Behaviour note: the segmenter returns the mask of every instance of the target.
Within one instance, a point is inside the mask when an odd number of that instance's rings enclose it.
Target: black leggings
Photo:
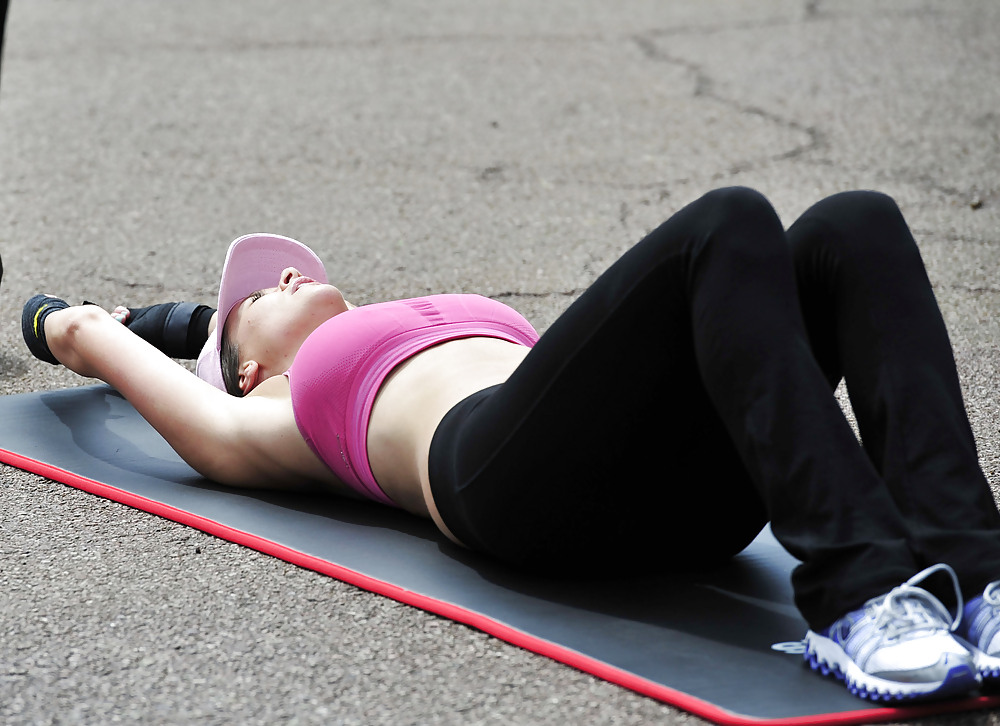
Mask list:
[[[968,596],[1000,576],[1000,517],[977,458],[947,334],[915,243],[894,201],[876,192],[845,192],[815,204],[786,233],[766,199],[750,189],[715,190],[686,207],[632,248],[558,318],[505,384],[474,394],[449,412],[435,434],[430,453],[431,492],[447,526],[468,546],[514,565],[558,573],[606,573],[699,568],[723,561],[744,548],[770,519],[776,538],[802,563],[793,574],[796,603],[811,627],[822,627],[932,563],[947,562],[954,567]],[[844,376],[864,441],[862,449],[831,392]]]

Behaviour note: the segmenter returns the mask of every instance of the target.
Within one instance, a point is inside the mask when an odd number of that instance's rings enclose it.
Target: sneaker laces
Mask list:
[[[983,600],[989,605],[993,607],[1000,606],[1000,579],[987,585],[983,593]]]
[[[963,602],[957,576],[953,569],[945,564],[937,564],[923,570],[892,590],[879,600],[870,601],[876,628],[884,632],[888,638],[894,640],[914,632],[940,629],[944,627],[953,632],[960,622],[963,609]],[[954,617],[935,596],[916,585],[939,571],[947,572],[951,578],[958,602],[957,612]]]

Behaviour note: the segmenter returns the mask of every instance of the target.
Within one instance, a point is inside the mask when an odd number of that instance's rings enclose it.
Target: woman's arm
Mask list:
[[[78,374],[101,379],[116,388],[188,463],[203,476],[228,485],[251,487],[286,487],[317,478],[318,471],[308,459],[314,459],[296,427],[289,399],[259,396],[235,398],[201,380],[94,306],[83,306],[57,310],[46,317],[43,324],[49,348],[59,361]]]

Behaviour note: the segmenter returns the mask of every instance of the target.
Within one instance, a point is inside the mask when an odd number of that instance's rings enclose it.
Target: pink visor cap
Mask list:
[[[215,334],[207,340],[197,360],[196,369],[197,376],[221,390],[226,390],[222,374],[220,354],[224,327],[229,314],[239,303],[258,290],[276,287],[283,270],[292,266],[307,277],[325,284],[328,280],[323,263],[308,247],[293,239],[277,235],[257,233],[243,236],[232,242],[228,250],[222,273],[218,303],[218,316]]]

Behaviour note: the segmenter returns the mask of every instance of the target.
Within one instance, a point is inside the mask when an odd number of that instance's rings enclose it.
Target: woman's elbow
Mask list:
[[[97,367],[93,365],[92,356],[88,354],[88,345],[92,332],[100,326],[114,321],[102,310],[95,306],[76,306],[53,312],[44,320],[46,341],[53,355],[66,367],[81,375],[92,377],[97,376]]]
[[[186,462],[190,466],[201,476],[218,484],[231,487],[244,488],[250,486],[248,472],[244,462],[230,451],[226,451],[227,447],[220,445],[213,447],[216,451],[201,451],[193,452],[187,456],[182,455]]]
[[[219,444],[214,451],[202,452],[186,462],[203,477],[223,486],[238,488],[272,488],[274,477],[269,475],[265,467],[256,463],[252,452],[241,452],[238,447]]]

